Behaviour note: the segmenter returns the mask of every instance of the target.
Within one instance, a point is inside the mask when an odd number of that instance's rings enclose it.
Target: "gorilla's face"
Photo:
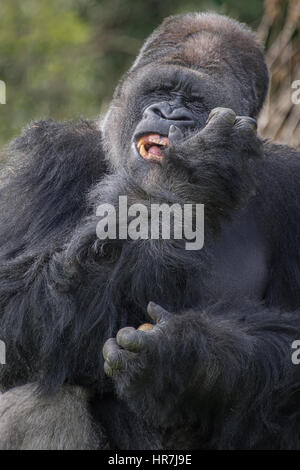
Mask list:
[[[159,67],[157,71],[144,70],[138,86],[138,118],[133,124],[131,131],[131,147],[129,153],[130,161],[136,160],[136,165],[142,164],[141,158],[147,162],[161,163],[164,153],[163,149],[169,145],[169,134],[171,126],[176,126],[184,134],[203,127],[209,112],[213,107],[208,82],[203,78],[202,83],[193,71],[179,69],[175,67],[170,66],[166,67]],[[133,101],[131,98],[127,104],[129,110]]]
[[[150,171],[157,171],[157,164],[161,163],[164,157],[164,150],[169,144],[169,133],[172,125],[180,129],[183,135],[197,131],[203,127],[211,109],[217,106],[236,108],[238,107],[233,95],[224,87],[219,87],[215,80],[203,71],[199,72],[187,68],[169,65],[165,66],[160,65],[156,68],[152,66],[144,67],[133,74],[129,73],[116,92],[116,96],[104,123],[104,133],[105,139],[109,146],[109,151],[114,161],[120,162],[133,170],[139,170],[141,174]]]
[[[207,116],[212,105],[209,99],[208,87],[204,80],[202,87],[194,75],[187,70],[183,71],[169,65],[168,67],[161,67],[156,71],[147,67],[141,74],[140,80],[135,82],[133,89],[126,89],[127,101],[126,112],[135,118],[132,122],[128,134],[130,138],[130,148],[127,154],[133,166],[143,165],[147,163],[160,163],[163,157],[165,147],[169,145],[169,132],[172,125],[176,126],[184,133],[203,127]]]
[[[164,151],[170,143],[170,129],[175,125],[184,135],[200,130],[204,125],[211,110],[216,107],[232,108],[237,114],[255,117],[262,103],[267,86],[267,74],[262,53],[248,30],[241,29],[240,25],[227,19],[220,31],[218,15],[210,17],[210,24],[206,23],[206,15],[182,16],[175,30],[174,25],[179,17],[171,18],[159,28],[147,41],[133,66],[118,86],[111,107],[103,123],[104,142],[113,165],[125,167],[139,176],[153,172],[157,174],[164,157]],[[263,69],[263,82],[259,82],[260,75],[259,68]],[[246,71],[243,66],[250,67]]]

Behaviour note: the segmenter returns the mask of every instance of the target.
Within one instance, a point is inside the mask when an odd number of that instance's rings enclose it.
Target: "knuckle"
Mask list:
[[[105,342],[105,343],[103,347],[103,355],[106,360],[106,357],[111,354],[111,352],[115,350],[116,348],[116,344],[115,339],[111,338]]]
[[[225,108],[219,107],[213,109],[210,114],[207,121],[207,125],[209,123],[213,120],[214,121],[221,121],[233,125],[236,119],[236,114],[232,109],[228,108]]]
[[[117,349],[110,351],[105,359],[109,366],[114,369],[119,368],[121,368],[120,367],[122,363],[122,359],[120,350],[115,350]]]
[[[221,112],[220,113],[220,117],[229,121],[233,123],[235,122],[236,117],[236,113],[231,109],[227,108],[223,108]]]
[[[256,133],[257,129],[257,124],[256,120],[250,117],[238,117],[236,121],[235,128],[239,131],[246,133]]]
[[[136,335],[136,331],[134,328],[130,327],[125,327],[118,331],[117,335],[116,340],[118,344],[123,343],[121,344],[128,343],[129,343],[135,340]]]

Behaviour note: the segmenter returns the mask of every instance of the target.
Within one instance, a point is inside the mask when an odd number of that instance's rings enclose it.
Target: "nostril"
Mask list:
[[[161,118],[166,119],[168,119],[168,117],[167,117],[169,113],[164,109],[159,107],[160,106],[156,106],[153,110],[153,112]]]
[[[145,110],[144,115],[145,117],[153,115],[159,116],[159,117],[164,119],[168,119],[170,118],[168,116],[172,113],[172,109],[168,102],[162,102],[161,103],[157,103],[150,106]]]
[[[179,107],[175,108],[171,106],[168,102],[163,102],[159,103],[156,103],[150,106],[145,110],[144,114],[144,118],[148,118],[152,116],[154,117],[157,116],[163,119],[173,121],[192,121],[193,117],[190,111],[183,107]]]

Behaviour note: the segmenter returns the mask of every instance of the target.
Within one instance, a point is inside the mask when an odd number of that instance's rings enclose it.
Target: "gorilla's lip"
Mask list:
[[[163,156],[162,148],[169,146],[169,141],[168,137],[157,133],[148,133],[139,136],[136,141],[136,145],[139,153],[145,160],[151,161],[160,162]]]

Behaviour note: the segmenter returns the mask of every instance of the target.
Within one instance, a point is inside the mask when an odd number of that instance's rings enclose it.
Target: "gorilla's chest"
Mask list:
[[[233,218],[231,222],[224,223],[222,229],[221,234],[211,246],[210,266],[206,286],[206,292],[203,292],[203,298],[209,301],[219,300],[228,296],[235,298],[249,298],[257,300],[263,299],[268,277],[269,255],[262,232],[254,216],[251,208],[244,210]]]
[[[120,266],[126,271],[126,286],[124,293],[130,303],[137,301],[144,308],[149,301],[153,301],[172,311],[197,307],[202,308],[208,304],[231,298],[247,298],[258,300],[263,299],[268,277],[268,254],[262,233],[257,224],[251,210],[247,209],[233,218],[231,222],[224,223],[221,232],[215,240],[205,240],[204,248],[198,252],[170,249],[167,244],[158,251],[157,247],[134,246],[129,250]]]

